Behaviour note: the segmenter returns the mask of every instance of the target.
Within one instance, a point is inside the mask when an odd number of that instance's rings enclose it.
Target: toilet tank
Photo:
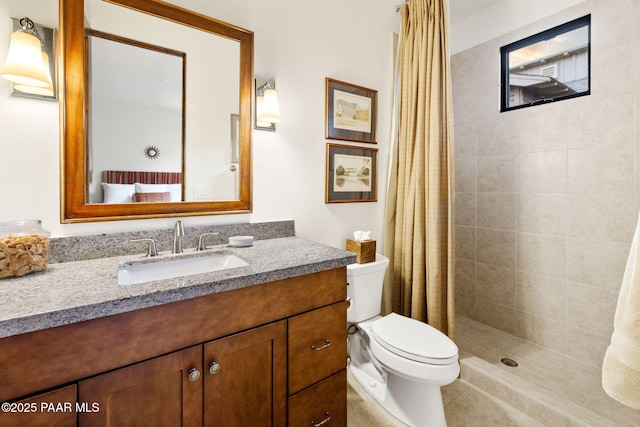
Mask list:
[[[379,314],[381,310],[382,292],[383,283],[386,269],[389,263],[389,259],[380,254],[376,254],[375,261],[363,264],[353,264],[347,265],[347,295],[351,300],[351,304],[347,311],[347,321],[350,323],[357,323],[374,317]]]

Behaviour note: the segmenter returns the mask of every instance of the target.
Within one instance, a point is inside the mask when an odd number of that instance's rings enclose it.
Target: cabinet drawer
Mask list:
[[[347,303],[343,301],[323,308],[318,309],[290,318],[288,326],[288,332],[289,394],[293,394],[312,384],[345,368],[347,355],[346,342],[346,315]]]
[[[330,427],[347,426],[347,388],[346,369],[343,370],[320,382],[294,395],[289,398],[289,407],[288,426],[292,427],[305,426],[314,426],[323,425]]]

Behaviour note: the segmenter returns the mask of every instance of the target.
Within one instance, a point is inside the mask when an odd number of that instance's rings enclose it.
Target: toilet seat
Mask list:
[[[458,349],[454,342],[440,331],[422,322],[394,313],[393,313],[373,321],[370,325],[372,336],[383,348],[399,356],[421,363],[437,365],[444,365],[455,363],[458,357]]]

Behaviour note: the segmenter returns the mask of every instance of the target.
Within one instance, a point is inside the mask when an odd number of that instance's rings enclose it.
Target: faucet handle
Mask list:
[[[209,233],[204,233],[199,236],[197,250],[198,251],[206,250],[207,248],[205,240],[206,236],[215,235],[219,235],[219,232],[207,232]]]
[[[148,242],[147,254],[146,255],[147,257],[151,257],[158,256],[157,247],[156,248],[156,243],[153,239],[149,238],[145,238],[143,239],[133,239],[129,241],[132,242]]]

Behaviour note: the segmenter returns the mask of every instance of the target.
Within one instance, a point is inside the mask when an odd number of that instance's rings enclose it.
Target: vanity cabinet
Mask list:
[[[286,412],[286,321],[275,323],[126,367],[79,382],[79,400],[99,407],[99,411],[79,413],[79,425],[122,426],[140,426],[144,425],[163,426],[210,426],[285,425],[284,416]]]
[[[0,387],[0,402],[36,398],[45,390],[70,390],[68,398],[78,399],[69,425],[137,425],[241,426],[254,425],[277,426],[318,425],[330,417],[330,426],[346,426],[346,266],[311,274],[242,288],[0,339],[0,372],[4,373]],[[0,425],[31,425],[31,417],[28,422],[8,423],[6,414],[0,414]],[[45,425],[66,425],[56,421]]]

